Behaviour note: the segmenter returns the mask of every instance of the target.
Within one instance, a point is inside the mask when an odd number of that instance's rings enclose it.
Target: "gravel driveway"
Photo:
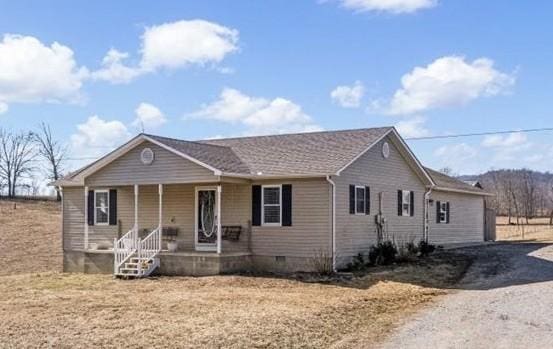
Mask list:
[[[541,243],[506,243],[460,249],[460,251],[475,255],[475,261],[455,291],[439,300],[437,304],[433,305],[407,320],[405,324],[397,329],[388,342],[384,343],[383,348],[553,348],[553,245]]]

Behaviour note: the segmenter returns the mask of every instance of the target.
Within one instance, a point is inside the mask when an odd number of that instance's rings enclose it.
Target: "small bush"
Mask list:
[[[316,273],[323,275],[329,275],[333,273],[332,258],[331,254],[326,250],[320,249],[315,251],[313,256],[310,262],[311,266]]]
[[[346,268],[348,271],[361,271],[367,268],[367,264],[364,257],[360,252],[357,256],[353,257],[353,258],[352,262],[348,263],[348,264]]]
[[[369,251],[369,263],[372,265],[387,265],[392,264],[395,260],[398,250],[393,242],[389,240],[378,243],[378,244],[371,247]]]
[[[423,256],[427,256],[433,252],[434,252],[436,248],[435,245],[429,243],[423,240],[422,239],[419,243],[418,247],[420,255]]]
[[[407,243],[398,245],[397,250],[397,252],[396,261],[401,263],[406,262],[412,262],[416,260],[418,255],[418,247],[412,242]]]

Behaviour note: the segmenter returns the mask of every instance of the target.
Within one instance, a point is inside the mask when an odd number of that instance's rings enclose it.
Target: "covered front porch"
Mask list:
[[[209,275],[235,271],[243,269],[250,254],[251,235],[250,210],[250,196],[251,186],[244,183],[220,183],[203,183],[149,184],[108,187],[104,186],[86,186],[84,190],[85,199],[84,234],[83,255],[76,259],[82,259],[82,267],[85,272],[107,272],[108,259],[111,261],[111,271],[116,271],[127,264],[138,264],[130,259],[145,256],[159,263],[157,268],[159,273],[171,275]]]

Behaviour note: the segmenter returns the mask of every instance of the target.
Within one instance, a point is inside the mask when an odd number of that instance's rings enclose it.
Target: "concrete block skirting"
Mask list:
[[[249,253],[231,253],[218,255],[213,253],[203,253],[189,252],[175,253],[163,252],[159,255],[160,261],[160,267],[154,273],[158,275],[193,276],[203,276],[243,272],[251,270],[251,262]],[[93,251],[64,251],[64,257],[63,268],[64,272],[97,273],[102,273],[109,274],[113,273],[113,252],[109,250],[95,250]]]

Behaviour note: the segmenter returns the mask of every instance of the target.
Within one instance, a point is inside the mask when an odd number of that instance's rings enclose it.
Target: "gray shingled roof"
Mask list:
[[[206,145],[228,147],[245,164],[249,167],[250,173],[255,175],[260,174],[264,176],[309,175],[320,175],[333,174],[340,170],[391,129],[391,127],[350,130],[264,136],[203,140],[197,142]]]
[[[227,174],[259,175],[266,176],[324,175],[337,173],[392,129],[391,127],[375,128],[291,134],[234,138],[188,141],[146,134],[144,135],[148,137]],[[427,172],[438,187],[461,190],[487,195],[485,191],[426,167]],[[93,163],[65,178],[66,181],[95,163]]]
[[[197,142],[181,140],[158,136],[152,135],[145,135],[172,148],[223,172],[227,172],[243,174],[249,174],[250,172],[248,165],[239,158],[231,148],[224,146],[215,145]]]
[[[433,180],[438,187],[452,189],[467,191],[482,194],[488,194],[484,190],[466,183],[462,181],[439,172],[426,167],[426,170]]]

